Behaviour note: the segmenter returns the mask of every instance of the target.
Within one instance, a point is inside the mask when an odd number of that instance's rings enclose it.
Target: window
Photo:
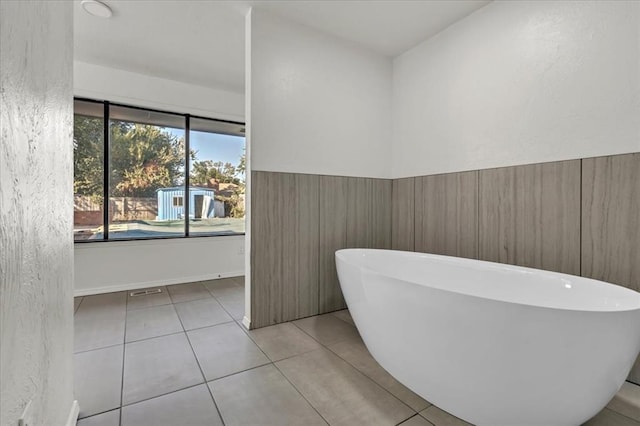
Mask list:
[[[244,233],[245,185],[245,141],[243,128],[236,125],[195,118],[190,119],[190,147],[192,159],[190,163],[190,199],[193,207],[191,210],[193,217],[190,228],[192,235]]]
[[[73,140],[74,156],[74,240],[81,240],[93,239],[102,235],[104,215],[103,209],[104,199],[104,104],[95,102],[75,101],[74,106],[74,136]]]
[[[74,240],[79,241],[161,238],[210,235],[244,234],[244,203],[245,183],[244,154],[244,125],[185,115],[87,100],[76,100],[74,128],[74,190],[75,194],[74,223]]]

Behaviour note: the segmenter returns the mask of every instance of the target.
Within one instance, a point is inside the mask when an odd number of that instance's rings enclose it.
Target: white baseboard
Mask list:
[[[158,286],[171,285],[210,280],[241,276],[243,276],[245,271],[238,271],[234,272],[220,273],[196,276],[183,277],[171,279],[129,283],[123,284],[119,284],[76,290],[74,292],[74,297],[101,294],[122,291],[132,290]]]
[[[65,426],[76,426],[79,413],[79,405],[77,400],[74,400]]]
[[[242,320],[242,325],[248,330],[250,330],[250,327],[251,323],[249,319],[248,319],[245,315]]]

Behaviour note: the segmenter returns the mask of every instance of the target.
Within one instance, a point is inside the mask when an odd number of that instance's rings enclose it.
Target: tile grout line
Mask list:
[[[212,291],[205,285],[203,285],[205,288],[211,295],[221,306],[226,313],[234,320],[232,321],[236,321],[236,320],[231,313],[224,305],[218,298],[218,297],[214,295]],[[241,287],[237,285],[236,287]],[[244,288],[243,291],[244,293]]]
[[[419,413],[411,407],[388,390],[370,377],[361,371],[353,365],[348,361],[341,357],[326,345],[316,339],[292,321],[291,323],[293,324],[306,334],[308,335],[322,346],[322,347],[330,352],[346,363],[350,366],[357,372],[383,390],[401,403],[407,407],[416,414]],[[332,345],[349,340],[347,339],[343,339],[330,343]],[[354,326],[345,321],[343,321],[353,327],[357,332],[357,327]],[[404,419],[401,423],[414,416],[413,415],[408,418]],[[432,405],[428,400],[429,405],[425,409]],[[313,352],[309,351],[305,353]]]
[[[243,370],[231,373],[206,381],[207,384],[223,379],[225,379],[233,376],[239,374],[243,373],[273,364],[273,362],[269,361],[267,363],[247,368]]]
[[[177,315],[190,348],[195,359],[204,381],[204,384],[214,404],[214,406],[222,424],[225,425],[224,419],[223,419],[221,411],[218,406],[216,402],[212,392],[208,384],[206,375],[205,375],[199,360],[191,342],[189,336],[180,316],[177,312],[173,303],[172,304]],[[207,287],[203,285],[203,287]]]
[[[134,311],[148,309],[153,308],[170,305],[174,303],[170,302],[168,303],[161,303],[154,305],[138,307],[130,308],[129,307],[128,311]]]
[[[358,373],[364,377],[369,380],[376,386],[383,390],[392,397],[411,410],[414,414],[404,419],[399,423],[401,423],[415,416],[415,415],[419,413],[384,387],[378,383],[366,374],[357,368],[348,361],[340,356],[332,350],[326,345],[316,339],[296,324],[295,325],[302,331],[318,342],[321,346],[321,348],[326,350],[333,354],[352,368]],[[331,345],[337,344],[349,340],[347,339],[342,339],[331,343]],[[348,324],[357,330],[357,327],[354,326],[345,321],[344,322]],[[427,401],[428,405],[425,409],[432,405],[431,403]],[[305,353],[313,352],[309,351]]]
[[[236,321],[236,323],[242,330],[245,334],[255,345],[263,354],[265,358],[269,360],[269,363],[253,367],[224,376],[219,377],[208,382],[206,382],[209,389],[210,393],[212,393],[209,383],[229,377],[249,371],[253,370],[270,365],[277,369],[278,371],[285,379],[296,391],[323,420],[328,426],[329,424],[324,418],[317,410],[295,386],[278,367],[275,363],[287,359],[292,358],[296,356],[308,353],[314,350],[303,352],[305,353],[293,355],[289,357],[281,359],[277,361],[273,361],[255,341],[246,329]]]
[[[130,342],[126,342],[126,331],[128,310],[128,292],[125,292],[125,315],[123,339],[123,360],[120,402],[118,407],[100,413],[96,413],[87,417],[92,417],[99,414],[103,414],[110,411],[119,410],[119,423],[122,424],[123,408],[129,406],[174,393],[197,386],[204,384],[208,390],[220,419],[224,426],[224,420],[209,386],[199,361],[196,355],[181,318],[176,309],[173,300],[171,303],[142,307],[136,309],[145,309],[162,306],[172,305],[183,330],[179,332],[150,337]],[[129,343],[134,343],[172,335],[176,335],[181,333],[185,333],[186,337],[199,368],[204,382],[144,399],[125,405],[123,403],[124,389],[124,377],[126,346]],[[229,316],[231,320],[226,322],[198,328],[190,331],[213,327],[220,325],[237,322],[225,308],[223,304],[205,287],[211,296],[223,309]],[[211,380],[212,381],[217,380],[267,365],[273,365],[273,361],[265,354],[260,347],[256,344],[258,348],[269,362],[268,363],[253,367]],[[82,352],[86,352],[118,346],[118,344],[108,346],[104,348],[96,348]],[[209,297],[195,300],[204,300],[209,299]],[[253,342],[253,340],[246,332],[248,338]],[[237,325],[244,331],[244,327]]]
[[[356,326],[352,323],[334,314],[337,312],[339,312],[344,310],[348,310],[348,308],[346,309],[342,309],[334,311],[328,312],[328,314],[330,314],[344,322],[350,325],[355,327]],[[324,315],[323,313],[322,315]],[[356,328],[357,330],[357,327]]]
[[[82,351],[76,352],[74,348],[73,357],[75,361],[76,354],[77,355],[89,352],[115,347],[121,344],[115,344],[102,347],[94,348]],[[114,408],[106,410],[105,411],[96,413],[80,418],[79,413],[76,422],[91,417],[101,414],[119,409],[119,406]],[[82,299],[75,310],[74,308],[73,316],[74,322],[77,313],[82,303],[89,296],[78,296],[73,298],[75,302],[75,298],[79,297]],[[125,295],[125,327],[126,325],[126,293]],[[74,347],[75,345],[75,323],[74,325]],[[75,373],[75,364],[74,366],[74,375]],[[116,294],[120,292],[112,292]],[[123,357],[123,364],[124,362],[124,355]]]
[[[286,360],[297,356],[306,354],[314,351],[320,349],[318,348],[308,350],[276,360],[271,359],[255,340],[248,332],[252,330],[246,330],[243,325],[236,322],[238,325],[247,335],[253,342],[262,352],[270,361],[273,365],[274,363]],[[267,327],[272,327],[276,325],[285,324],[288,322],[284,322],[286,323],[281,323],[273,325]],[[257,368],[256,366],[252,368]],[[246,369],[242,371],[247,371]],[[237,374],[236,372],[232,374]]]
[[[320,342],[313,336],[307,332],[294,322],[299,320],[295,320],[290,322],[292,324],[298,328],[301,331],[318,343],[322,346],[325,346]],[[309,318],[308,316],[307,318]]]
[[[271,363],[292,387],[303,399],[318,415],[327,425],[330,425],[329,421],[321,414],[318,410],[305,396],[285,374],[276,364],[275,362]],[[288,358],[293,358],[292,356]],[[308,353],[310,352],[305,352]]]
[[[206,385],[207,381],[187,386],[168,392],[163,393],[156,396],[146,398],[129,403],[119,408],[122,408],[128,407],[152,400],[158,398],[166,396],[189,389],[202,385]],[[112,409],[108,411],[113,411]]]
[[[308,351],[275,361],[271,360],[262,349],[242,326],[238,324],[238,325],[258,348],[265,356],[269,361],[269,363],[254,367],[253,367],[211,380],[211,382],[241,373],[268,365],[274,365],[285,378],[311,407],[317,412],[317,410],[300,392],[289,380],[279,368],[275,364],[275,362],[284,361],[284,360],[315,351],[316,349]],[[168,335],[173,335],[181,333],[185,333],[195,358],[197,362],[204,380],[204,384],[207,385],[208,390],[212,398],[217,411],[224,425],[223,418],[211,391],[208,385],[208,382],[203,372],[192,345],[188,337],[187,331],[184,327],[182,320],[178,314],[178,318],[183,329],[183,331],[169,334]],[[171,394],[183,390],[203,384],[203,382],[195,385],[172,391],[164,394],[158,395],[129,404],[127,406],[132,405],[152,399]],[[123,402],[124,372],[124,353],[123,354],[123,374],[121,388],[121,402],[120,407],[114,409],[120,409],[120,422],[122,419],[122,410],[125,406]],[[167,336],[166,335],[156,336],[138,340],[139,341],[126,342],[126,316],[129,310],[125,310],[125,342],[123,345],[123,352],[124,352],[126,343],[133,343],[160,337]],[[318,343],[319,343],[321,348],[325,348],[333,353],[327,346],[316,339],[296,324],[294,326],[308,336]],[[229,323],[238,321],[233,320],[227,322],[211,326],[203,327],[201,328],[207,328]],[[370,379],[375,383],[372,379],[365,375],[356,368],[352,366],[354,369]],[[339,319],[353,327],[353,325],[339,318]],[[332,342],[332,344],[338,343],[343,340],[338,340],[340,341]],[[326,421],[322,415],[318,412],[321,418]],[[344,360],[347,364],[351,365],[348,361]],[[173,306],[175,311],[175,304],[171,303]],[[164,305],[155,305],[158,306],[166,306]],[[342,359],[342,358],[337,355],[335,355]],[[127,298],[127,304],[128,302],[128,296]]]
[[[418,412],[417,416],[426,421],[430,425],[437,426],[436,424],[432,422],[428,419],[419,413]],[[472,426],[474,425],[470,425],[468,426]],[[436,407],[433,405],[432,405],[432,406]],[[425,410],[420,410],[423,411]],[[429,408],[428,406],[427,408]]]
[[[147,310],[164,307],[166,306],[173,305],[173,304],[171,301],[170,303],[153,305],[129,309],[128,311],[140,311]]]
[[[275,363],[264,351],[251,336],[249,333],[250,330],[246,330],[244,326],[240,324],[236,321],[237,325],[262,353],[265,357],[267,359],[270,361],[268,364],[264,364],[260,366],[253,367],[249,369],[242,371],[248,371],[248,370],[257,368],[261,367],[265,365],[273,364]],[[239,372],[237,373],[233,373],[236,374],[241,373]],[[224,376],[226,377],[230,376],[229,374],[228,376]]]
[[[180,324],[183,330],[179,331],[169,332],[166,333],[153,336],[148,336],[129,341],[126,340],[126,335],[125,338],[125,344],[129,343],[133,343],[143,341],[149,340],[154,338],[159,337],[167,336],[180,333],[180,332],[184,332],[184,326],[183,328],[181,321]],[[173,310],[173,313],[177,318],[180,322],[180,318],[174,305],[172,303],[171,306]],[[160,305],[151,307],[147,308],[143,308],[145,309],[149,309],[159,307],[163,307],[168,306],[170,305]]]
[[[122,345],[124,343],[118,343],[116,344],[108,345],[85,350],[83,350],[76,352],[72,353],[75,355],[83,354],[89,352],[97,351],[99,350],[111,348]]]
[[[77,419],[77,423],[84,421],[88,419],[115,411],[116,410],[120,410],[120,407],[116,407],[116,408],[109,409],[105,411],[98,412],[89,416],[83,417],[84,418],[79,418]]]
[[[128,344],[141,342],[157,338],[169,336],[184,333],[184,331],[175,331],[177,332],[173,332],[165,334],[161,334],[156,336],[146,337],[141,339],[129,341],[130,342],[126,342],[123,344]],[[103,348],[98,348],[86,351],[80,352],[78,352],[78,354],[92,351],[96,350],[105,349],[116,346],[117,346],[121,345],[119,344],[115,345],[111,345]],[[206,328],[211,326],[206,326],[208,327],[203,327],[196,329],[192,329],[194,330],[198,330],[202,328]],[[220,324],[215,324],[218,325]],[[188,330],[191,331],[193,330]]]
[[[206,290],[209,295],[209,297],[198,298],[196,299],[179,302],[171,302],[182,324],[180,316],[176,308],[176,304],[181,304],[194,302],[202,300],[206,300],[211,299],[215,300],[220,306],[223,310],[231,319],[230,321],[225,321],[221,323],[209,325],[201,327],[197,327],[192,329],[187,330],[182,323],[185,332],[205,328],[237,321],[230,312],[226,309],[224,305],[209,289],[206,285],[202,284],[203,288]]]
[[[322,348],[314,348],[316,349],[307,350],[294,355],[288,356],[281,359],[276,360],[272,361],[274,363],[282,361],[288,360],[295,357],[308,354]]]
[[[377,386],[382,389],[402,404],[409,408],[414,414],[407,418],[403,419],[400,423],[404,422],[418,413],[418,412],[387,389],[371,377],[359,369],[354,365],[350,362],[342,357],[337,353],[332,350],[329,346],[325,346],[325,349],[329,351],[350,366],[356,371],[368,379]],[[425,409],[432,405],[430,402],[425,400],[429,405],[423,409]],[[334,344],[340,343],[347,340],[342,340],[337,342],[331,343]]]
[[[327,425],[331,425],[320,413],[316,408],[289,379],[281,370],[276,364],[276,362],[271,360],[271,359],[249,334],[249,330],[244,330],[244,327],[239,325],[239,327],[243,329],[245,333],[252,341],[264,355],[265,357],[271,361],[270,364],[264,364],[267,365],[273,365],[278,371],[293,388],[303,399],[320,417]],[[302,354],[298,354],[284,359],[289,359]],[[278,362],[285,360],[283,359],[276,361]],[[255,367],[256,368],[263,367],[261,366]],[[313,351],[303,352],[308,353]],[[234,374],[239,374],[238,372]]]
[[[263,367],[270,365],[274,366],[291,385],[318,415],[328,424],[330,424],[317,410],[313,404],[308,400],[278,367],[276,363],[322,349],[330,350],[329,347],[324,347],[311,350],[275,361],[271,361],[265,353],[265,355],[271,362],[239,371],[207,381],[203,374],[204,382],[199,383],[147,398],[136,401],[116,408],[93,414],[82,419],[83,420],[113,411],[120,410],[120,416],[122,416],[122,409],[126,407],[132,406],[158,398],[169,395],[199,386],[204,385],[206,386],[222,422],[225,424],[214,397],[209,386],[210,383]],[[417,412],[407,419],[402,420],[399,424],[419,414]],[[368,377],[358,369],[352,366],[355,370]],[[338,355],[330,351],[340,358]],[[351,365],[348,361],[344,361]],[[262,349],[258,348],[263,352]]]
[[[232,319],[231,321],[198,328],[190,330],[186,330],[180,316],[175,308],[175,302],[168,303],[173,307],[180,322],[183,331],[156,336],[129,342],[126,341],[126,334],[128,318],[128,292],[125,292],[124,321],[122,370],[120,403],[119,407],[114,408],[79,419],[83,420],[114,411],[119,409],[119,423],[121,426],[123,419],[123,408],[140,403],[195,387],[204,384],[207,388],[216,408],[220,419],[224,426],[225,423],[217,403],[210,388],[209,383],[242,373],[269,365],[273,365],[309,405],[325,422],[329,424],[325,418],[320,414],[316,408],[300,391],[289,379],[275,363],[307,354],[321,349],[325,349],[343,361],[364,377],[368,379],[376,385],[381,388],[411,410],[414,414],[398,423],[398,425],[417,416],[425,420],[431,425],[430,421],[380,384],[367,374],[359,369],[353,364],[330,348],[330,345],[333,345],[350,340],[347,338],[326,344],[321,342],[293,321],[286,321],[292,323],[295,327],[320,345],[320,348],[309,350],[275,361],[270,358],[258,344],[244,327],[243,325],[238,323],[206,286],[204,286],[211,295],[213,299],[217,301]],[[134,343],[161,337],[178,334],[185,333],[186,337],[204,380],[204,382],[189,386],[159,395],[148,398],[125,405],[123,405],[123,397],[125,373],[125,367],[126,345],[130,343]],[[235,322],[264,355],[269,361],[268,363],[242,370],[208,381],[204,373],[188,335],[188,331],[193,331],[230,323]],[[336,318],[356,329],[353,324],[333,314],[342,310],[336,310],[322,315],[331,315]],[[112,348],[119,345],[119,344],[73,353],[74,355],[108,348]],[[627,419],[636,420],[616,410],[605,406],[605,409],[609,410]],[[84,296],[74,313],[74,317],[86,297]],[[179,303],[186,303],[199,300],[209,300],[207,297]],[[419,411],[423,411],[431,407],[439,408],[434,405],[426,401],[430,405]],[[167,305],[156,305],[145,307],[148,308]]]
[[[609,410],[619,415],[636,423],[638,423],[638,425],[640,425],[640,421],[628,416],[627,415],[616,410],[608,406],[609,403],[607,403],[607,406],[606,406],[600,411]],[[595,415],[597,416],[599,413]]]
[[[324,344],[303,329],[294,322],[301,320],[299,319],[295,320],[289,321],[304,333],[310,337],[322,346],[328,349],[328,346]],[[343,338],[345,339],[340,339],[332,342],[330,343],[331,345],[339,343],[348,340],[348,338]],[[344,322],[357,330],[357,328],[353,325],[345,321],[342,322]],[[301,318],[304,319],[313,317],[315,316],[310,316],[312,317]],[[321,314],[323,315],[327,315],[331,313],[326,313],[328,314]],[[320,315],[315,315],[318,316],[322,316]],[[312,351],[307,351],[310,352]]]
[[[188,300],[178,302],[174,302],[172,303],[174,306],[194,302],[202,300],[214,299],[213,298],[209,292],[207,292],[208,294],[209,295],[205,297]]]
[[[124,325],[123,346],[122,365],[121,388],[120,396],[119,419],[119,426],[123,425],[122,424],[123,411],[122,407],[123,405],[124,383],[125,367],[126,345],[126,332],[128,316],[129,291],[125,291],[125,320]]]
[[[429,426],[430,425],[435,426],[435,425],[425,418],[418,413],[416,413],[416,414],[396,424],[395,426],[400,426],[404,423],[416,417],[417,417],[427,422]]]
[[[183,331],[186,333],[193,331],[201,330],[207,328],[214,327],[219,325],[228,324],[237,321],[232,319],[232,320],[204,326],[200,327],[193,328]]]
[[[333,350],[328,346],[325,348],[359,372],[388,393],[403,404],[411,409],[415,414],[419,414],[419,411],[416,410],[403,401],[397,396],[390,391],[385,387],[363,371],[362,371],[349,361],[341,356]],[[433,405],[429,401],[425,401],[428,405],[420,411],[424,410],[428,408]],[[405,419],[399,423],[401,423],[409,419],[407,419]],[[343,341],[333,343],[335,344],[343,342]],[[398,381],[400,384],[406,388],[403,384]],[[390,376],[392,377],[397,381],[394,376]],[[424,400],[423,398],[416,394],[418,396]],[[412,415],[410,418],[415,415]]]

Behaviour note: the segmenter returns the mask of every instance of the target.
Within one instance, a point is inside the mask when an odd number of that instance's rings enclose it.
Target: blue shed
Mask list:
[[[175,220],[184,218],[184,201],[185,187],[171,187],[157,189],[158,209],[157,220]],[[212,188],[190,187],[189,214],[189,218],[207,218],[214,217],[214,200],[215,192]]]

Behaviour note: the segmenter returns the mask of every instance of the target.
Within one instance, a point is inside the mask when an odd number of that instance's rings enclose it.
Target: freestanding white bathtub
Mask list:
[[[349,309],[366,345],[376,360],[399,381],[433,404],[471,423],[494,426],[544,426],[579,425],[599,412],[622,386],[640,350],[640,293],[618,286],[585,278],[533,269],[445,256],[385,250],[345,249],[336,252],[336,264],[341,287]]]

